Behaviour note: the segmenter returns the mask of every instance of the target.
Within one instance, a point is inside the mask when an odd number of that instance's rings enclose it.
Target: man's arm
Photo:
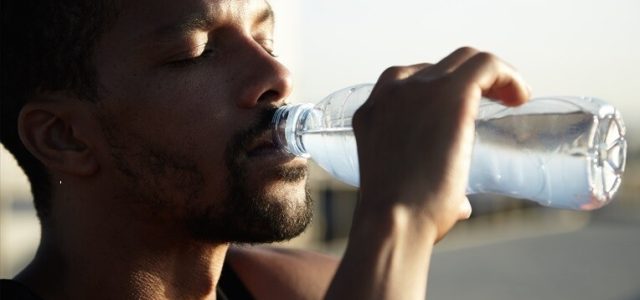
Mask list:
[[[492,55],[467,48],[461,48],[435,65],[424,64],[405,67],[390,68],[381,76],[367,102],[358,110],[353,121],[360,163],[361,195],[354,219],[350,238],[345,254],[327,294],[329,299],[425,299],[428,269],[433,245],[445,235],[459,219],[467,219],[471,212],[465,193],[469,169],[477,110],[481,96],[497,99],[508,105],[522,104],[529,96],[529,88],[512,68]]]

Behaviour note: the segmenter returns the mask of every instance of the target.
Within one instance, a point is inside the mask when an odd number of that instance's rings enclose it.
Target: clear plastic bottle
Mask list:
[[[591,210],[601,207],[609,202],[620,185],[626,159],[625,128],[619,111],[599,99],[580,97],[546,97],[532,99],[524,105],[517,107],[506,107],[496,102],[482,99],[476,125],[476,133],[467,190],[467,194],[490,193],[532,200],[546,206],[579,210]],[[276,111],[273,121],[276,143],[289,152],[299,156],[310,157],[331,174],[340,180],[355,186],[359,185],[359,170],[356,143],[352,128],[352,116],[360,105],[365,102],[373,87],[370,83],[347,88],[333,93],[317,104],[301,104],[285,106]]]

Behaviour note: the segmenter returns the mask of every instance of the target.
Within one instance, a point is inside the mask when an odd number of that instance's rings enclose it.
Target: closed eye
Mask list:
[[[178,67],[191,65],[196,64],[202,61],[203,59],[214,56],[215,50],[210,46],[206,44],[202,44],[192,50],[186,51],[176,55],[177,59],[172,60],[167,64],[169,65]]]
[[[275,58],[279,56],[278,55],[275,51],[273,45],[273,39],[260,39],[256,40],[266,52],[270,55]]]

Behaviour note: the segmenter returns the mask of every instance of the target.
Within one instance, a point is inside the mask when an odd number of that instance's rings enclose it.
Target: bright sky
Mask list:
[[[317,101],[332,91],[352,84],[375,81],[380,72],[390,65],[423,62],[435,62],[460,46],[467,45],[495,53],[516,67],[533,87],[534,96],[557,95],[595,96],[606,100],[620,109],[628,127],[640,129],[640,118],[634,117],[640,110],[640,0],[448,0],[349,0],[299,1],[273,0],[278,22],[282,20],[276,37],[279,42],[283,61],[290,62],[296,83],[295,101]],[[301,11],[300,16],[292,12]]]

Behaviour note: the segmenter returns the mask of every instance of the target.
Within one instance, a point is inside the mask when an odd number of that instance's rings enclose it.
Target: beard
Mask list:
[[[191,232],[200,239],[242,243],[267,243],[288,240],[301,234],[311,222],[313,202],[309,192],[308,183],[305,184],[305,199],[301,201],[284,201],[273,195],[265,193],[261,186],[252,185],[248,171],[251,163],[248,158],[248,147],[255,140],[271,130],[271,121],[275,112],[275,108],[263,110],[260,114],[258,120],[249,128],[234,135],[225,152],[225,162],[230,175],[228,179],[229,193],[219,206],[210,206],[209,210],[194,212],[189,220],[189,227]],[[305,165],[294,167],[278,166],[267,172],[266,176],[282,182],[295,183],[305,179],[309,170]]]
[[[232,137],[225,150],[225,170],[228,174],[226,191],[221,197],[214,199],[204,199],[203,191],[206,185],[202,171],[194,159],[185,154],[162,145],[156,145],[146,142],[143,136],[136,136],[117,127],[107,115],[99,116],[105,137],[110,145],[111,154],[117,168],[126,179],[127,185],[123,191],[122,197],[138,199],[134,201],[143,207],[142,212],[148,218],[177,220],[193,238],[203,242],[220,243],[230,242],[243,243],[266,243],[288,240],[301,234],[312,221],[312,199],[308,190],[308,184],[305,184],[304,199],[280,199],[277,195],[282,193],[267,193],[264,184],[257,184],[251,181],[250,164],[247,147],[256,139],[272,129],[270,125],[275,109],[264,109],[255,122]],[[285,183],[293,183],[305,180],[308,170],[306,166],[288,167],[282,165],[271,168],[267,174],[270,178]]]

